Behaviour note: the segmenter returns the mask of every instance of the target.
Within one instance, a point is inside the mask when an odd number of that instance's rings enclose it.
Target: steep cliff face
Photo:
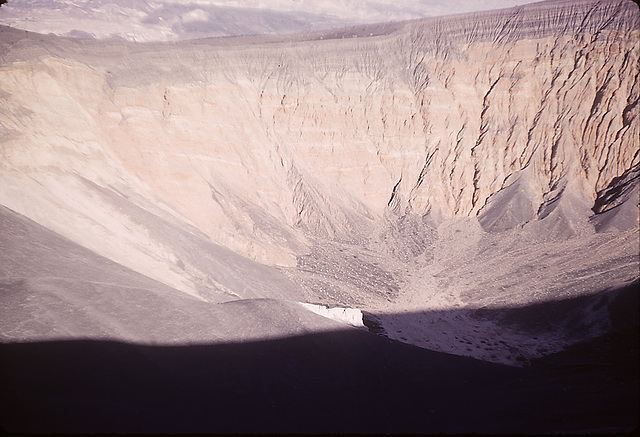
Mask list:
[[[478,20],[479,31],[460,34],[454,29],[450,38],[443,38],[439,57],[437,48],[424,61],[418,49],[412,56],[419,60],[413,67],[415,83],[425,87],[415,94],[425,103],[420,109],[427,129],[433,135],[427,135],[427,149],[434,156],[424,170],[424,179],[413,187],[409,200],[420,199],[426,207],[438,205],[446,214],[476,214],[486,203],[488,198],[509,184],[508,178],[526,170],[530,175],[517,178],[529,188],[525,220],[531,220],[558,185],[575,184],[574,190],[592,204],[596,193],[610,182],[613,175],[620,174],[638,162],[637,150],[638,124],[629,118],[637,103],[638,45],[634,42],[638,19],[631,4],[610,3],[593,5],[574,3],[530,8],[527,14],[515,12],[501,17],[487,16]],[[444,196],[429,194],[430,186],[443,186]],[[446,107],[434,107],[433,102],[447,102]]]
[[[484,231],[499,232],[525,225],[562,238],[594,233],[592,206],[613,182],[639,166],[639,11],[631,1],[553,1],[501,11],[360,28],[339,33],[280,37],[201,40],[169,44],[138,44],[45,37],[3,27],[0,78],[1,203],[96,252],[155,279],[187,292],[214,296],[221,288],[209,281],[215,274],[202,264],[200,242],[181,249],[179,233],[187,233],[195,241],[211,241],[265,264],[295,266],[317,238],[381,248],[404,261],[423,255],[436,225],[452,218],[477,217]]]

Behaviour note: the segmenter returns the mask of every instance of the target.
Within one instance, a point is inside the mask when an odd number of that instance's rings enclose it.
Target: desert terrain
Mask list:
[[[0,426],[7,432],[491,433],[626,432],[638,427],[638,341],[640,117],[640,9],[631,1],[558,0],[489,11],[310,32],[150,42],[65,37],[0,26]]]

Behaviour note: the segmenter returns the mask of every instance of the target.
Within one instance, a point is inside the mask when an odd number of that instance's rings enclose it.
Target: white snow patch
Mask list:
[[[300,303],[301,306],[319,315],[339,322],[348,324],[359,328],[364,327],[363,320],[362,310],[350,308],[342,308],[338,307],[332,308],[327,308],[326,306],[306,303]]]

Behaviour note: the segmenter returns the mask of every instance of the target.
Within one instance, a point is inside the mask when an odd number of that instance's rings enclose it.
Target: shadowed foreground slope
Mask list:
[[[261,342],[215,345],[156,347],[104,341],[66,341],[1,345],[2,426],[8,431],[49,432],[480,432],[564,432],[583,431],[620,432],[637,427],[638,391],[637,370],[626,357],[610,353],[634,346],[637,364],[637,335],[627,334],[591,345],[537,362],[532,368],[515,368],[419,349],[354,329]],[[598,360],[590,359],[584,350],[594,350],[599,347]]]

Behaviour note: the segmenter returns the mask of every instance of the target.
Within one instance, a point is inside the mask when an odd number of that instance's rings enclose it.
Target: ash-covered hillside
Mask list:
[[[365,344],[384,349],[387,359],[399,342],[434,351],[519,367],[564,360],[588,341],[605,341],[604,350],[637,329],[638,227],[640,9],[632,1],[548,1],[504,10],[294,35],[204,39],[169,43],[136,43],[65,38],[0,27],[0,265],[2,342],[10,345],[34,341],[86,339],[174,345],[240,343],[354,328],[319,317],[295,301],[363,311],[365,325],[395,341]],[[599,408],[612,398],[633,399],[637,374],[629,392],[607,391],[609,397],[573,395],[594,401],[561,414],[578,418],[588,410],[598,426],[575,420],[554,429],[552,414],[538,432],[624,428],[636,416],[613,417]],[[527,422],[511,410],[514,427],[455,428],[453,406],[442,427],[420,428],[420,415],[412,416],[410,428],[381,427],[384,432],[429,430],[522,432]],[[629,354],[619,362],[637,363],[637,344]],[[17,386],[8,384],[9,399],[21,399]],[[602,357],[580,355],[590,367]],[[542,387],[538,398],[552,396],[553,388]],[[383,360],[380,369],[397,367]]]

